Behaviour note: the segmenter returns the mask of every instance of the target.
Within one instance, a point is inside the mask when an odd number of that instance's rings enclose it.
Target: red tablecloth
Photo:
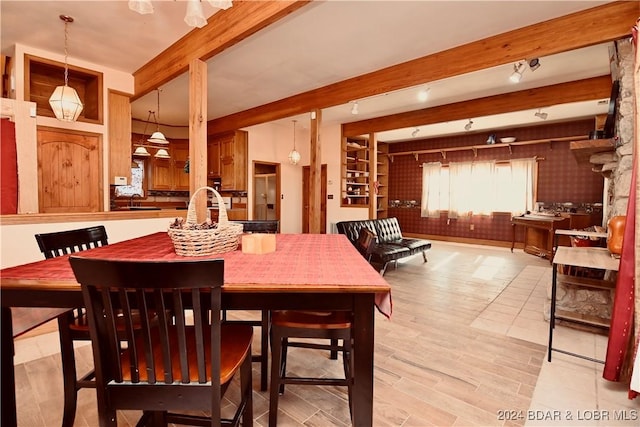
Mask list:
[[[361,287],[376,288],[376,305],[380,312],[389,318],[392,311],[389,284],[367,262],[357,251],[344,235],[336,234],[276,234],[277,250],[272,253],[259,255],[245,254],[239,249],[233,252],[208,256],[212,258],[223,258],[225,262],[225,285],[233,286],[252,285],[269,285],[280,290],[290,289],[299,291],[308,286],[310,292],[324,289],[336,291],[337,288],[345,288],[345,292],[366,290],[346,289],[350,287]],[[167,260],[189,258],[176,255],[170,238],[167,233],[161,232],[82,252],[76,255],[86,257],[112,259],[151,260]],[[66,256],[0,270],[0,279],[67,280],[75,280]]]

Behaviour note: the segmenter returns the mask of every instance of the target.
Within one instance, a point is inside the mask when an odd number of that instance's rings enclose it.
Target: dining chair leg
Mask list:
[[[69,327],[74,313],[71,311],[58,316],[58,324],[60,343],[62,367],[63,379],[63,389],[64,399],[62,427],[73,427],[75,418],[77,402],[77,377],[75,363],[75,357],[73,343]]]
[[[253,394],[252,385],[252,364],[251,357],[247,357],[241,367],[240,373],[241,395],[241,401],[245,405],[242,414],[242,427],[252,427],[253,423],[253,409],[252,392]]]
[[[338,351],[334,348],[338,347],[339,341],[338,339],[331,339],[330,341],[332,349],[330,351],[330,359],[333,360],[337,360],[338,355]]]

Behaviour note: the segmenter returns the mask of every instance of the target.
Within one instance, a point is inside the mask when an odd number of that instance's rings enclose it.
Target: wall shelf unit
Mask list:
[[[368,138],[360,137],[343,137],[342,141],[341,184],[341,206],[346,207],[368,207],[370,200],[370,193],[371,151]]]

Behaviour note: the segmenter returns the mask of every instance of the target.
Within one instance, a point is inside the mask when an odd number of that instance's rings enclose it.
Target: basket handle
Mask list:
[[[202,190],[209,190],[213,192],[218,202],[219,209],[218,226],[227,225],[228,221],[228,215],[227,217],[226,207],[223,200],[221,196],[213,187],[204,186],[197,189],[193,194],[190,200],[188,207],[187,214],[186,223],[195,225],[197,222],[197,216],[195,206],[195,198],[198,193]]]

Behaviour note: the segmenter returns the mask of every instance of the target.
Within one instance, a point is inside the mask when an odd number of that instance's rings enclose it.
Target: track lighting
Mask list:
[[[419,101],[421,102],[425,102],[428,98],[430,90],[430,88],[426,88],[419,91],[417,96]]]
[[[415,138],[420,131],[420,129],[416,127],[414,131],[412,131],[411,136]]]
[[[546,120],[548,116],[548,113],[541,112],[541,109],[537,109],[539,110],[534,114],[534,116],[539,118],[543,120]]]
[[[519,63],[513,65],[514,70],[510,77],[509,76],[510,81],[514,83],[518,83],[522,79],[522,75],[525,69],[525,66],[523,62],[519,62]]]
[[[351,114],[356,115],[359,113],[358,108],[358,101],[354,101],[351,111]]]
[[[536,70],[540,67],[540,62],[538,58],[534,58],[529,61],[529,67],[532,72]]]
[[[470,118],[468,122],[464,127],[465,131],[470,131],[474,122],[473,122]]]

